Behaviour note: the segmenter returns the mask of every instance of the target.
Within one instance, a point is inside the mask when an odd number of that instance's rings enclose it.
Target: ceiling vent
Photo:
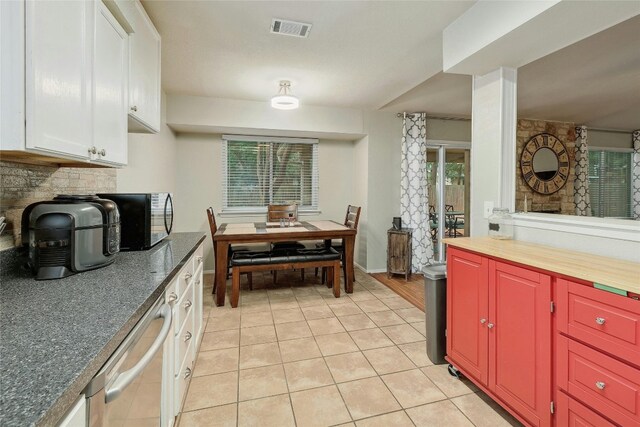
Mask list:
[[[274,18],[271,25],[271,33],[279,34],[297,37],[307,38],[311,28],[312,24],[297,22]]]

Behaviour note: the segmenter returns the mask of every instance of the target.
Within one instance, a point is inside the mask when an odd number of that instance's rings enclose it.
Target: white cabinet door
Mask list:
[[[97,151],[94,157],[95,161],[112,163],[123,165],[127,163],[127,135],[128,131],[127,118],[128,94],[128,36],[103,3],[99,0],[96,4],[94,40],[93,93],[93,144]]]
[[[81,395],[72,408],[60,422],[59,421],[58,427],[86,427],[88,424],[87,420],[86,405],[86,400],[85,395]]]
[[[91,125],[91,40],[94,5],[89,1],[27,1],[26,6],[26,110],[27,114],[26,147],[87,159],[92,136]]]
[[[161,114],[161,83],[160,79],[161,55],[161,42],[160,37],[139,0],[135,0],[135,7],[133,7],[133,16],[128,17],[132,25],[134,33],[130,34],[129,43],[130,54],[129,73],[129,91],[130,95],[129,102],[129,132],[158,132],[160,128]]]

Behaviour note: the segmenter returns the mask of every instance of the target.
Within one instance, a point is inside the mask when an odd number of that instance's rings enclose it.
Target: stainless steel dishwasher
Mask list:
[[[172,311],[170,305],[164,302],[164,295],[147,312],[90,383],[85,390],[88,401],[88,418],[90,427],[130,426],[166,426],[168,419],[172,417],[170,397],[166,391],[171,389],[165,382],[168,378],[164,371],[171,365],[166,343],[172,329]]]

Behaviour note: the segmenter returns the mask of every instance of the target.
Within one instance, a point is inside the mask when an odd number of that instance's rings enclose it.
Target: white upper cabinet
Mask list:
[[[129,35],[100,0],[30,1],[0,1],[0,87],[3,91],[0,106],[0,147],[4,158],[10,160],[15,157],[56,163],[79,162],[99,163],[108,166],[119,166],[127,163],[129,93],[128,89],[129,67]]]
[[[93,140],[91,149],[92,157],[97,161],[123,165],[127,163],[127,137],[128,130],[127,121],[128,99],[128,35],[102,2],[98,2],[95,12],[94,50],[93,73]]]
[[[156,133],[160,131],[161,116],[161,38],[139,0],[134,0],[123,11],[133,30],[129,37],[129,132],[149,132]]]
[[[92,63],[91,59],[92,43],[93,3],[86,1],[27,1],[25,14],[26,26],[25,46],[26,50],[25,88],[26,92],[26,147],[85,159],[89,157],[89,149],[92,137],[91,118]]]

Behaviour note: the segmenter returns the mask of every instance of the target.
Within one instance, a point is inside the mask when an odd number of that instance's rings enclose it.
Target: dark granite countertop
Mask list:
[[[54,425],[71,406],[86,386],[143,315],[159,297],[175,275],[204,238],[204,233],[176,233],[148,251],[118,253],[114,263],[106,267],[58,280],[36,281],[29,272],[23,270],[14,250],[0,252],[0,426]]]

